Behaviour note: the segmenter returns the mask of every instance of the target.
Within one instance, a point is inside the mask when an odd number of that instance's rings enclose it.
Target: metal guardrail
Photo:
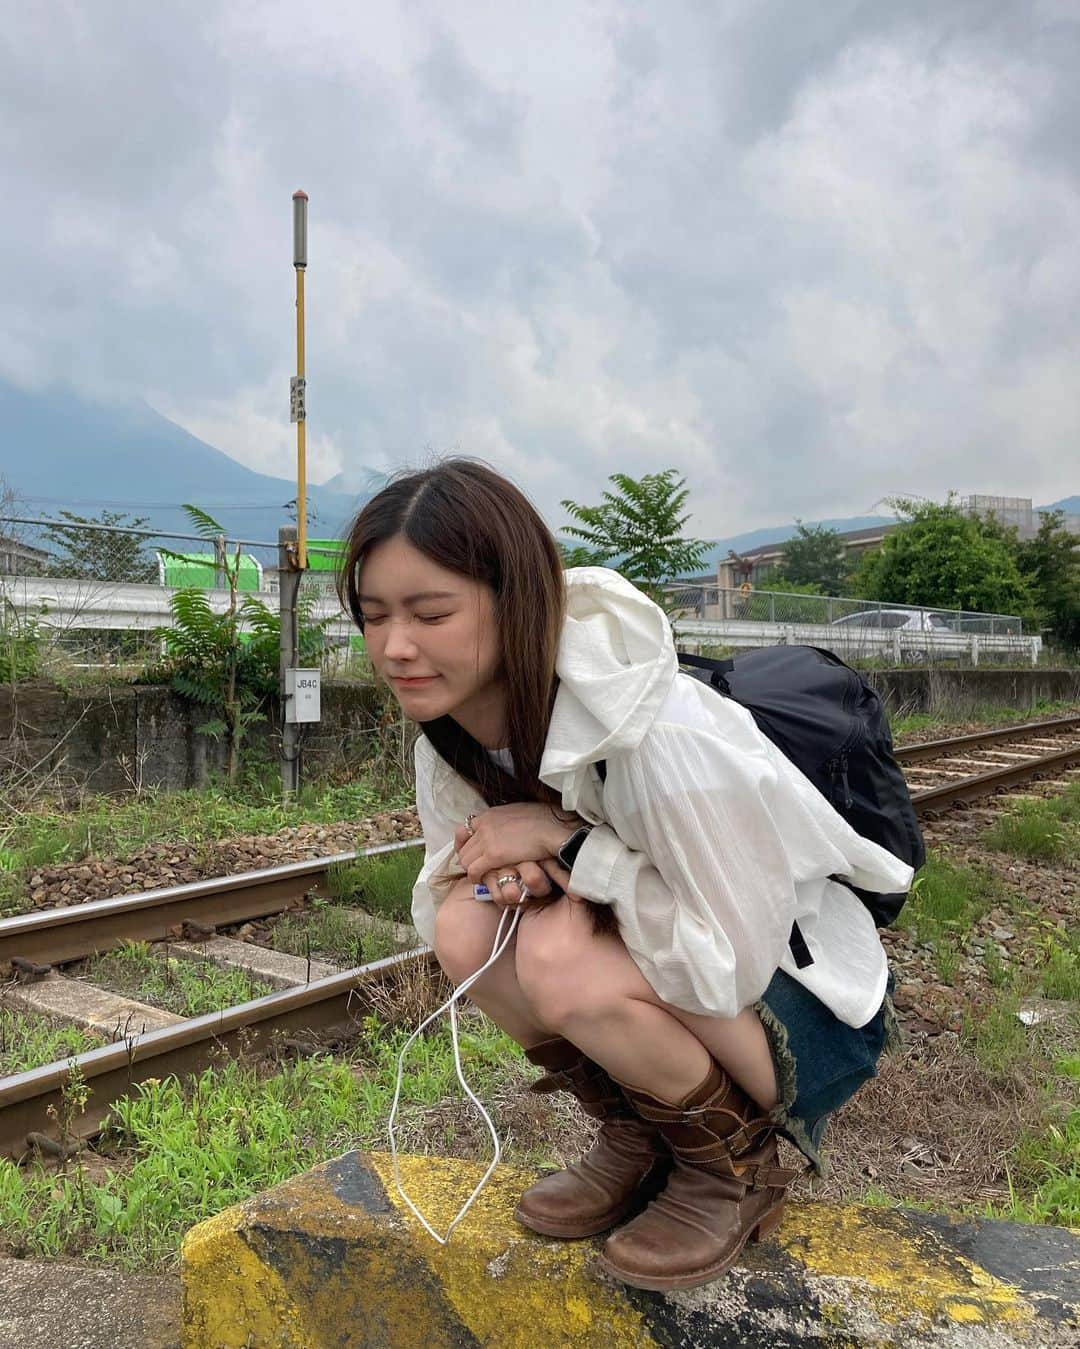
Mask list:
[[[850,597],[829,596],[755,589],[749,586],[729,587],[703,583],[668,585],[664,589],[688,618],[793,624],[833,625],[860,630],[901,630],[996,636],[1025,636],[1022,617],[1014,615],[883,602]]]
[[[682,642],[739,648],[795,643],[826,647],[849,659],[884,658],[901,664],[965,660],[975,665],[986,659],[1022,660],[1036,665],[1043,646],[1040,636],[1024,633],[1022,618],[1013,615],[899,605],[859,599],[724,587],[713,584],[666,586],[673,609],[674,628]]]
[[[674,632],[682,648],[701,651],[703,647],[758,648],[774,645],[794,644],[824,647],[847,659],[885,658],[899,664],[934,664],[942,661],[964,659],[977,666],[986,658],[1004,658],[1037,664],[1043,645],[1040,637],[991,636],[974,633],[970,635],[873,630],[853,634],[833,625],[798,623],[766,623],[735,620],[697,620],[675,619]]]

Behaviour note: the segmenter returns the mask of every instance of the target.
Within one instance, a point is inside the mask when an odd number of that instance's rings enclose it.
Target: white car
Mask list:
[[[947,620],[937,613],[925,610],[887,609],[875,609],[856,612],[834,620],[831,626],[842,628],[856,640],[858,634],[866,634],[867,646],[882,647],[893,645],[882,640],[885,633],[899,631],[902,655],[912,662],[925,662],[931,650],[941,655],[958,655],[967,651],[970,645]],[[920,644],[919,637],[924,633],[928,638],[924,646]]]

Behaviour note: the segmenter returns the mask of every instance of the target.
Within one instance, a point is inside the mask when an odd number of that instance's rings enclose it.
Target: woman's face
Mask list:
[[[375,671],[388,682],[408,718],[423,722],[449,714],[483,744],[492,749],[503,745],[503,691],[498,675],[500,666],[493,593],[489,587],[438,565],[398,535],[372,548],[361,566],[359,590],[366,646]]]

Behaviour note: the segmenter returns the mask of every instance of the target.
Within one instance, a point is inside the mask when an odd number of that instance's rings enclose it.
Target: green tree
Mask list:
[[[798,587],[813,587],[817,593],[834,596],[843,594],[850,571],[843,543],[837,529],[816,525],[805,526],[801,520],[796,522],[797,534],[783,544],[782,557],[774,578],[779,587],[784,581]]]
[[[854,588],[859,596],[888,603],[1015,614],[1030,617],[1034,608],[1031,592],[1018,567],[1015,547],[997,522],[981,520],[962,511],[951,498],[943,504],[898,498],[890,502],[899,515],[906,518],[901,528],[886,536],[881,548],[864,556],[855,575]]]
[[[1036,538],[1017,543],[1017,557],[1019,568],[1033,594],[1040,621],[1048,630],[1051,637],[1070,650],[1080,649],[1080,537],[1064,529],[1062,511],[1043,514]]]
[[[604,490],[600,506],[583,506],[565,498],[561,503],[578,524],[564,526],[563,533],[581,541],[583,546],[560,545],[565,566],[611,565],[664,608],[670,609],[662,584],[699,569],[711,542],[682,538],[682,530],[691,513],[679,514],[688,495],[683,477],[676,481],[677,470],[673,468],[637,479],[618,472],[608,479],[618,491]]]
[[[57,577],[133,583],[156,583],[159,578],[157,561],[145,551],[146,540],[137,534],[123,532],[128,529],[140,529],[148,523],[145,517],[128,517],[125,512],[103,511],[98,517],[85,517],[62,509],[59,513],[67,523],[54,522],[41,531],[47,541],[61,550],[49,565],[50,574]]]

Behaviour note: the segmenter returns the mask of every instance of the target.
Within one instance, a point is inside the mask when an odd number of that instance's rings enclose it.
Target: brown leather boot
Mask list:
[[[787,1186],[801,1173],[778,1166],[776,1131],[754,1102],[715,1064],[704,1082],[675,1106],[632,1087],[624,1087],[625,1095],[644,1120],[658,1125],[673,1154],[675,1166],[664,1190],[645,1211],[614,1233],[606,1243],[600,1263],[616,1278],[635,1287],[661,1291],[695,1286],[717,1278],[732,1265],[745,1244],[766,1237],[781,1221]]]
[[[658,1192],[670,1172],[672,1159],[657,1127],[631,1110],[621,1090],[605,1071],[566,1039],[556,1037],[526,1051],[526,1058],[549,1071],[529,1088],[541,1094],[563,1089],[573,1094],[586,1114],[601,1121],[599,1136],[591,1150],[570,1167],[541,1179],[523,1193],[514,1216],[528,1228],[549,1236],[571,1239],[590,1236],[611,1228],[644,1205]]]

